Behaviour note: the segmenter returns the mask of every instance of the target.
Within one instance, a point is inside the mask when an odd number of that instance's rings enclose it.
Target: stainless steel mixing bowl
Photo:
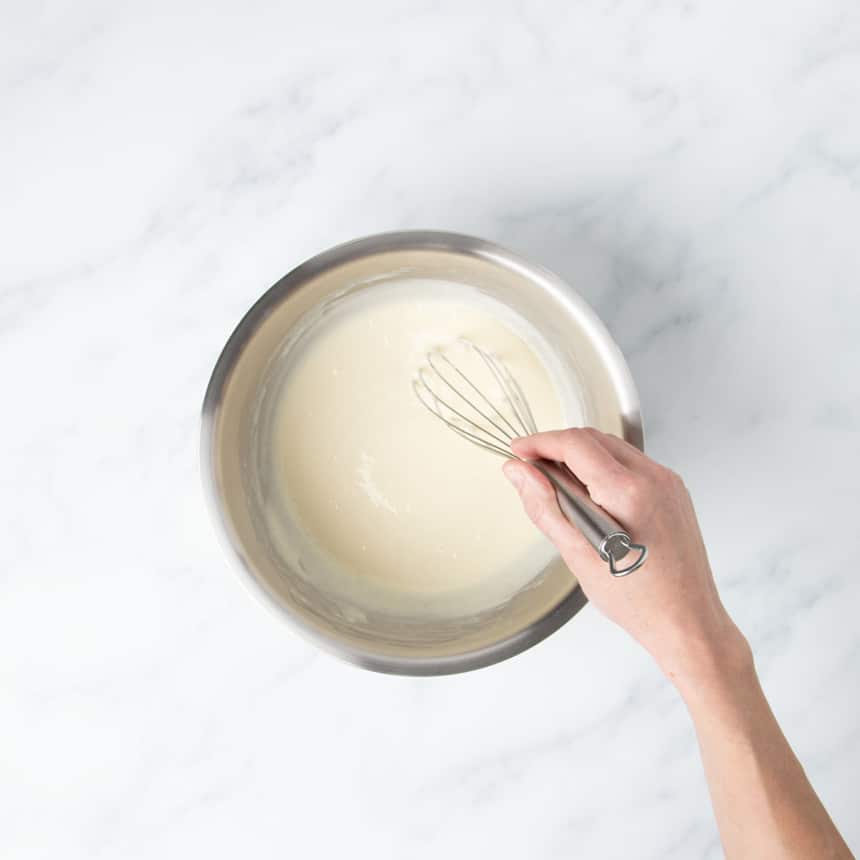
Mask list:
[[[297,325],[345,294],[385,280],[407,277],[441,279],[470,285],[507,304],[540,331],[566,373],[577,375],[590,423],[642,447],[643,439],[638,397],[624,358],[601,321],[576,291],[553,274],[492,243],[457,234],[417,230],[376,235],[333,248],[300,265],[270,288],[241,320],[216,363],[205,397],[202,418],[202,472],[216,519],[251,588],[317,644],[343,658],[375,671],[415,675],[435,675],[469,670],[495,663],[534,645],[564,624],[587,602],[583,593],[559,559],[537,572],[532,582],[500,606],[455,618],[426,618],[419,613],[394,615],[355,605],[353,600],[324,589],[299,556],[280,553],[265,527],[255,445],[259,445],[256,423],[257,407],[275,361]]]

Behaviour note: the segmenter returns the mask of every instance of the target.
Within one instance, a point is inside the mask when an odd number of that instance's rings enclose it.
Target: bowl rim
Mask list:
[[[527,626],[490,645],[446,656],[422,657],[394,656],[340,642],[327,636],[289,610],[260,580],[241,550],[241,544],[234,535],[215,480],[215,432],[227,384],[241,354],[272,310],[305,282],[329,270],[361,258],[394,251],[437,251],[475,257],[516,271],[550,291],[584,317],[603,348],[601,353],[623,406],[624,437],[644,450],[644,435],[638,394],[627,363],[607,328],[588,302],[558,275],[490,241],[463,234],[432,230],[408,230],[373,234],[336,245],[299,264],[267,289],[241,318],[219,354],[206,389],[201,411],[200,438],[200,468],[204,494],[222,546],[251,594],[317,647],[358,666],[382,673],[419,676],[451,674],[485,667],[523,652],[555,632],[589,602],[579,583],[558,603]]]

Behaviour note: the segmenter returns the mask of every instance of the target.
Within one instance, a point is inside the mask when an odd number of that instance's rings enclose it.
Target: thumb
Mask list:
[[[585,538],[564,516],[559,508],[555,490],[546,476],[533,466],[521,460],[507,460],[503,467],[504,474],[517,490],[526,513],[535,526],[553,543],[568,563],[585,552],[593,552]]]

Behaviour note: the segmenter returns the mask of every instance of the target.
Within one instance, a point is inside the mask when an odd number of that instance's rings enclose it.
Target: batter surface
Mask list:
[[[538,334],[507,308],[460,284],[412,281],[377,285],[345,298],[313,326],[312,332],[289,350],[284,373],[276,394],[271,440],[274,495],[281,514],[289,516],[314,549],[357,595],[365,586],[377,594],[418,596],[432,605],[483,608],[502,601],[533,578],[552,557],[553,550],[531,525],[501,471],[501,459],[464,441],[426,411],[415,397],[411,384],[428,351],[467,338],[502,358],[527,394],[539,427],[548,429],[581,420],[577,404],[566,403],[565,415]]]

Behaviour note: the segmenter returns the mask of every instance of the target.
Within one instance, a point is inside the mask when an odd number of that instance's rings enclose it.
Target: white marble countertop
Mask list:
[[[461,231],[498,241],[560,272],[594,304],[624,349],[641,390],[650,451],[687,476],[726,602],[753,643],[771,703],[824,800],[855,850],[860,846],[859,578],[855,567],[860,425],[860,6],[853,0],[601,0],[597,2],[185,2],[137,4],[10,0],[0,28],[0,220],[0,359],[3,365],[0,434],[0,855],[4,858],[440,858],[695,858],[721,855],[691,726],[678,698],[634,644],[589,608],[543,644],[499,666],[466,675],[424,680],[374,675],[319,654],[250,598],[221,552],[202,502],[197,461],[198,410],[213,361],[239,316],[268,285],[309,255],[349,238],[382,230],[423,227]]]

